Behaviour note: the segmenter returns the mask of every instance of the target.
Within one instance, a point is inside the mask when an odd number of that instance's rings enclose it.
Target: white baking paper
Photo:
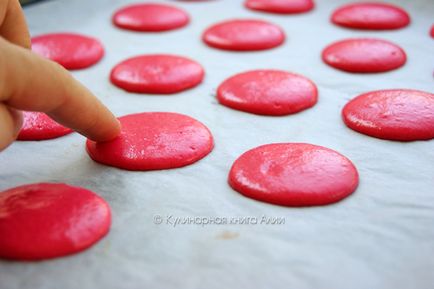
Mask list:
[[[130,2],[118,0],[58,0],[42,2],[24,9],[32,35],[53,32],[76,32],[98,37],[105,45],[106,55],[100,64],[73,74],[86,85],[118,116],[145,111],[169,111],[187,114],[205,123],[214,134],[216,145],[214,151],[199,163],[181,169],[147,172],[130,172],[95,164],[87,155],[84,148],[85,139],[77,134],[42,142],[17,142],[0,154],[0,190],[34,182],[62,182],[87,188],[101,195],[110,203],[114,215],[110,234],[95,246],[81,254],[49,261],[29,263],[0,261],[0,289],[44,288],[81,289],[94,288],[109,289],[127,288],[177,289],[198,288],[312,288],[319,289],[434,288],[434,141],[403,143],[376,139],[352,131],[342,123],[340,113],[346,102],[359,94],[377,89],[408,88],[434,92],[434,40],[428,34],[434,19],[434,0],[390,1],[404,7],[411,15],[413,24],[402,30],[382,32],[355,31],[334,26],[328,20],[335,7],[350,1],[336,0],[318,1],[315,11],[303,15],[281,16],[254,12],[243,8],[241,0],[221,0],[197,2],[152,0],[157,2],[174,4],[188,11],[193,21],[187,28],[163,33],[139,33],[120,30],[111,25],[111,15],[119,7]],[[248,149],[272,142],[306,142],[335,149],[352,160],[360,172],[360,186],[353,196],[335,205],[309,208],[287,208],[262,203],[243,197],[228,186],[227,175],[233,161]],[[318,85],[320,98],[316,107],[295,115],[282,117],[258,116],[229,109],[218,104],[215,98],[216,87],[226,78],[236,73],[259,68],[282,69],[306,75]],[[125,58],[146,53],[169,53],[191,57],[203,65],[207,73],[204,83],[195,89],[170,96],[129,94],[112,85],[108,79],[111,68]],[[326,66],[320,59],[321,50],[331,42],[345,38],[367,36],[391,40],[404,48],[408,55],[408,62],[403,68],[389,73],[360,75],[341,72]],[[210,25],[230,18],[255,18],[268,20],[283,27],[287,35],[286,43],[279,48],[263,52],[237,53],[212,49],[201,43],[201,33]],[[261,221],[263,217],[279,219],[281,224],[254,224],[254,220]],[[225,218],[239,224],[216,224]],[[173,217],[185,224],[173,225]]]

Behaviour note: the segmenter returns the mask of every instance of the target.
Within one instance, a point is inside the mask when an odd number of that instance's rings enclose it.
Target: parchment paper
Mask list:
[[[25,9],[32,35],[61,31],[77,32],[98,37],[106,46],[106,56],[97,66],[73,73],[119,116],[142,111],[171,111],[187,114],[205,123],[212,130],[216,143],[214,151],[202,161],[182,169],[147,172],[129,172],[96,164],[85,154],[83,137],[76,133],[56,140],[40,142],[18,142],[0,154],[0,190],[28,183],[43,182],[62,182],[87,188],[98,193],[110,203],[113,213],[113,224],[109,235],[94,247],[78,255],[44,262],[26,263],[0,261],[0,288],[63,288],[135,288],[208,288],[343,288],[407,288],[434,289],[434,141],[404,143],[385,141],[362,135],[345,127],[340,117],[341,110],[347,101],[361,93],[377,89],[408,88],[433,92],[434,40],[427,34],[434,21],[434,0],[392,1],[408,10],[412,17],[412,25],[402,30],[385,32],[354,31],[337,27],[328,22],[330,13],[338,6],[349,1],[337,0],[317,1],[317,8],[311,13],[291,16],[279,16],[254,12],[244,9],[240,0],[222,0],[198,2],[154,1],[175,4],[190,12],[192,23],[184,29],[158,34],[121,31],[111,25],[111,15],[119,7],[129,2],[118,0],[59,0],[38,3]],[[353,196],[332,206],[296,209],[264,204],[241,196],[226,184],[227,175],[233,161],[245,151],[259,145],[275,142],[307,142],[335,149],[352,160],[360,172],[360,186]],[[315,107],[299,114],[285,117],[263,117],[236,111],[219,105],[215,98],[215,89],[224,79],[238,72],[261,68],[284,69],[310,77],[318,86],[321,98]],[[207,73],[204,83],[193,90],[170,96],[155,96],[126,93],[110,84],[108,77],[111,68],[125,58],[144,53],[171,53],[191,57],[203,65]],[[339,72],[322,63],[319,55],[325,46],[336,40],[361,36],[378,37],[394,41],[408,52],[408,63],[401,69],[389,73],[361,75]],[[230,18],[257,18],[271,21],[283,27],[287,35],[286,45],[269,51],[249,53],[224,52],[206,47],[200,40],[201,32],[211,24]],[[239,224],[201,224],[218,218],[239,219]],[[285,224],[253,224],[256,217],[258,222],[263,218],[283,218]],[[191,224],[171,225],[169,221],[177,217]]]

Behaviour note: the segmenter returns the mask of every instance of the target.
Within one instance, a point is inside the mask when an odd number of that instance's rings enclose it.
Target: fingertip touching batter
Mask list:
[[[212,134],[207,127],[198,121],[188,116],[176,113],[160,112],[149,112],[129,115],[119,118],[122,125],[121,135],[113,141],[108,142],[98,143],[88,140],[87,143],[87,151],[90,157],[97,162],[122,169],[139,171],[168,169],[186,166],[194,163],[203,158],[211,152],[214,146]]]

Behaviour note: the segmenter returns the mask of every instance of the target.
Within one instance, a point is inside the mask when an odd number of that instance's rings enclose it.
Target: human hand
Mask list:
[[[115,138],[120,132],[120,124],[109,110],[86,88],[73,78],[69,72],[57,63],[44,59],[30,51],[31,43],[29,34],[24,15],[18,0],[0,0],[0,152],[14,141],[18,134],[22,124],[22,116],[20,110],[45,112],[56,121],[75,130],[94,141],[106,141]]]

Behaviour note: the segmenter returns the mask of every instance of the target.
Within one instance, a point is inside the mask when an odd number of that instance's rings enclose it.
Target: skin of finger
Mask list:
[[[22,111],[14,109],[15,108],[7,107],[10,113],[13,118],[15,125],[16,132],[18,136],[18,134],[21,129],[23,125],[24,119],[23,120],[23,115]]]
[[[21,128],[22,124],[22,116],[20,112],[9,108],[5,105],[0,103],[0,151],[4,149],[10,145],[16,138]]]
[[[70,73],[58,64],[43,58],[25,49],[10,43],[4,39],[0,39],[0,57],[3,61],[0,67],[0,100],[7,105],[20,110],[39,111],[46,113],[60,123],[77,131],[89,138],[96,141],[108,141],[120,134],[120,123],[107,108],[86,88],[72,77]]]
[[[20,4],[18,0],[0,0],[0,35],[9,41],[22,47],[30,49],[31,47],[31,41],[29,32],[25,17],[22,9]]]

